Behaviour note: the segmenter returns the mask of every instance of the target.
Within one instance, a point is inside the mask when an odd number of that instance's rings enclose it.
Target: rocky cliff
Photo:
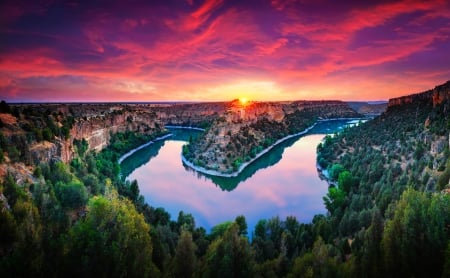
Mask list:
[[[226,108],[225,103],[170,104],[120,104],[111,103],[107,104],[30,104],[12,105],[9,113],[0,113],[0,131],[7,147],[3,148],[6,155],[17,156],[12,161],[22,161],[30,165],[34,165],[52,160],[60,160],[68,163],[73,158],[75,151],[74,140],[86,140],[88,144],[88,150],[100,151],[108,145],[112,134],[119,132],[132,131],[147,134],[161,131],[167,125],[200,126],[205,127],[211,123],[219,114],[223,114]]]
[[[445,101],[450,99],[450,81],[448,81],[441,85],[435,87],[434,89],[419,93],[396,98],[390,99],[388,105],[388,109],[395,106],[399,106],[407,104],[424,102],[425,103],[431,102],[433,105],[433,107]]]
[[[266,148],[286,136],[300,132],[312,125],[317,119],[340,118],[357,118],[362,116],[349,107],[346,103],[338,101],[306,101],[284,102],[256,102],[244,103],[236,100],[227,104],[225,113],[216,119],[202,137],[183,148],[184,158],[194,165],[216,173],[225,174],[235,173],[239,168],[241,164],[250,161]]]

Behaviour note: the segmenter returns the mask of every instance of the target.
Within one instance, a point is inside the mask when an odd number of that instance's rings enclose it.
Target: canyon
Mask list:
[[[75,154],[74,140],[87,140],[88,150],[99,151],[108,146],[111,134],[119,132],[131,131],[146,134],[151,134],[163,131],[165,125],[203,127],[208,127],[220,117],[224,117],[230,122],[241,120],[253,122],[262,117],[277,121],[281,121],[286,114],[298,109],[302,109],[306,107],[326,108],[332,114],[353,113],[343,102],[333,101],[304,101],[302,102],[276,103],[254,103],[244,110],[236,106],[236,102],[186,103],[111,103],[101,104],[97,103],[85,104],[78,103],[26,104],[10,104],[10,113],[0,113],[1,129],[2,135],[8,144],[13,144],[21,141],[20,154],[26,164],[33,165],[54,160],[59,160],[67,163],[72,160]],[[39,134],[50,125],[57,126],[51,137],[43,140]],[[69,117],[71,121],[66,136],[60,134],[65,122]]]
[[[76,154],[75,142],[85,140],[89,151],[99,151],[108,146],[111,134],[128,131],[151,135],[165,131],[165,126],[176,126],[197,127],[206,129],[203,135],[195,142],[191,142],[187,149],[183,149],[183,154],[187,160],[197,166],[203,166],[223,172],[231,172],[250,159],[281,137],[304,130],[317,120],[336,118],[358,118],[368,115],[374,115],[382,113],[386,107],[385,103],[348,103],[340,101],[317,101],[249,102],[244,104],[237,100],[229,102],[184,103],[52,103],[10,104],[8,109],[0,109],[0,123],[1,139],[4,143],[3,151],[7,162],[20,161],[31,167],[54,160],[69,163]],[[387,110],[417,101],[431,101],[434,107],[450,99],[450,81],[427,92],[391,99],[387,103]],[[436,119],[428,118],[426,124]]]

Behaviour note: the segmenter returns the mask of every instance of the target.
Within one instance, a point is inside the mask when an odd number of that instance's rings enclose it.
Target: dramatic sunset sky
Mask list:
[[[3,1],[0,5],[0,98],[9,102],[112,101],[195,101],[228,100],[243,96],[258,100],[338,99],[345,100],[383,100],[432,88],[450,79],[450,0],[414,1],[256,0],[248,1],[200,0],[96,1],[15,1]]]

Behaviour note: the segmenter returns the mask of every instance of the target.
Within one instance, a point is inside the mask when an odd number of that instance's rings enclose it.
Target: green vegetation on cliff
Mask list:
[[[322,168],[328,168],[328,177],[337,182],[337,187],[330,187],[329,192],[324,198],[327,208],[330,212],[329,221],[334,228],[330,237],[350,241],[355,265],[360,274],[376,271],[377,276],[391,275],[395,277],[439,277],[445,262],[450,260],[445,254],[450,238],[450,195],[448,194],[450,173],[449,141],[450,129],[450,82],[428,92],[400,99],[398,104],[392,101],[384,114],[358,127],[347,129],[333,137],[327,137],[322,144],[318,146],[318,162]]]

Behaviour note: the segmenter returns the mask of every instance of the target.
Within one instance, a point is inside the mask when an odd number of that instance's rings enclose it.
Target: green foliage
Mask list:
[[[239,234],[242,236],[246,236],[248,232],[247,231],[247,225],[246,221],[245,216],[241,215],[236,217],[235,221],[239,227]]]
[[[416,191],[409,187],[402,195],[396,206],[393,218],[387,222],[382,241],[382,247],[385,260],[386,270],[396,276],[410,276],[414,274],[422,276],[440,277],[445,257],[445,248],[447,244],[449,235],[446,229],[450,224],[450,196],[438,194],[429,196],[425,193]]]
[[[17,201],[22,199],[22,200],[27,198],[26,193],[23,189],[23,188],[19,187],[16,183],[13,176],[10,174],[8,174],[5,179],[3,183],[3,193],[7,199],[8,201],[9,206],[13,207],[16,203]]]
[[[345,194],[344,190],[341,189],[333,186],[330,186],[328,190],[328,191],[327,195],[323,197],[324,202],[327,209],[330,213],[334,213],[336,209],[340,208],[344,203],[346,195]]]
[[[184,214],[184,212],[182,211],[180,211],[178,216],[177,223],[178,227],[182,230],[188,231],[192,233],[194,231],[195,227],[195,220],[192,214]]]
[[[349,171],[345,170],[341,172],[340,171],[338,178],[338,182],[339,188],[340,188],[347,193],[349,193],[353,187],[357,186],[357,182],[356,180]]]
[[[88,143],[84,138],[81,140],[74,139],[73,144],[75,145],[77,152],[78,156],[83,157],[88,149]]]
[[[252,251],[246,238],[239,236],[239,228],[237,224],[233,223],[228,227],[223,236],[220,237],[211,243],[205,256],[201,270],[203,276],[210,277],[253,277],[255,264]]]
[[[52,141],[53,137],[53,134],[51,129],[47,127],[43,129],[42,134],[43,139],[47,141]]]
[[[1,241],[0,250],[3,251],[0,260],[0,268],[5,275],[19,277],[27,276],[31,273],[38,273],[41,271],[43,262],[42,243],[42,226],[39,211],[27,194],[14,181],[10,175],[3,184],[4,193],[8,201],[8,204],[11,209],[9,212],[4,206],[0,213],[1,227]],[[0,204],[5,205],[4,199]]]
[[[219,224],[213,227],[212,226],[210,237],[213,240],[218,238],[224,235],[225,231],[227,231],[229,227],[234,223],[230,221],[228,221]]]
[[[130,276],[134,277],[155,275],[157,272],[152,262],[152,243],[149,233],[150,229],[149,225],[145,222],[143,216],[137,212],[134,206],[130,201],[117,198],[108,199],[104,197],[93,197],[89,202],[87,215],[84,219],[71,228],[69,233],[70,237],[68,248],[69,265],[74,274],[81,276]]]
[[[437,184],[438,190],[441,190],[445,188],[449,184],[450,180],[450,158],[447,162],[447,163],[446,167],[444,171],[439,177]]]
[[[304,255],[297,258],[294,263],[293,270],[288,277],[336,277],[338,272],[337,264],[338,260],[335,256],[334,251],[332,246],[326,244],[320,236],[315,242],[312,250]]]
[[[240,158],[238,158],[234,160],[233,165],[233,170],[236,171],[238,170],[242,163],[242,159]]]
[[[55,190],[57,196],[61,203],[64,208],[74,209],[82,207],[87,204],[88,195],[86,189],[82,183],[78,181],[72,181],[66,184],[60,181],[56,183]]]
[[[11,161],[14,162],[19,162],[20,160],[21,154],[18,149],[14,145],[10,145],[7,149],[8,155]]]
[[[346,169],[340,164],[333,164],[328,170],[330,179],[334,180],[338,180],[339,175]]]
[[[197,266],[197,258],[195,253],[197,248],[194,242],[193,243],[192,235],[189,231],[183,230],[181,233],[177,246],[173,262],[173,273],[174,277],[192,277]]]

